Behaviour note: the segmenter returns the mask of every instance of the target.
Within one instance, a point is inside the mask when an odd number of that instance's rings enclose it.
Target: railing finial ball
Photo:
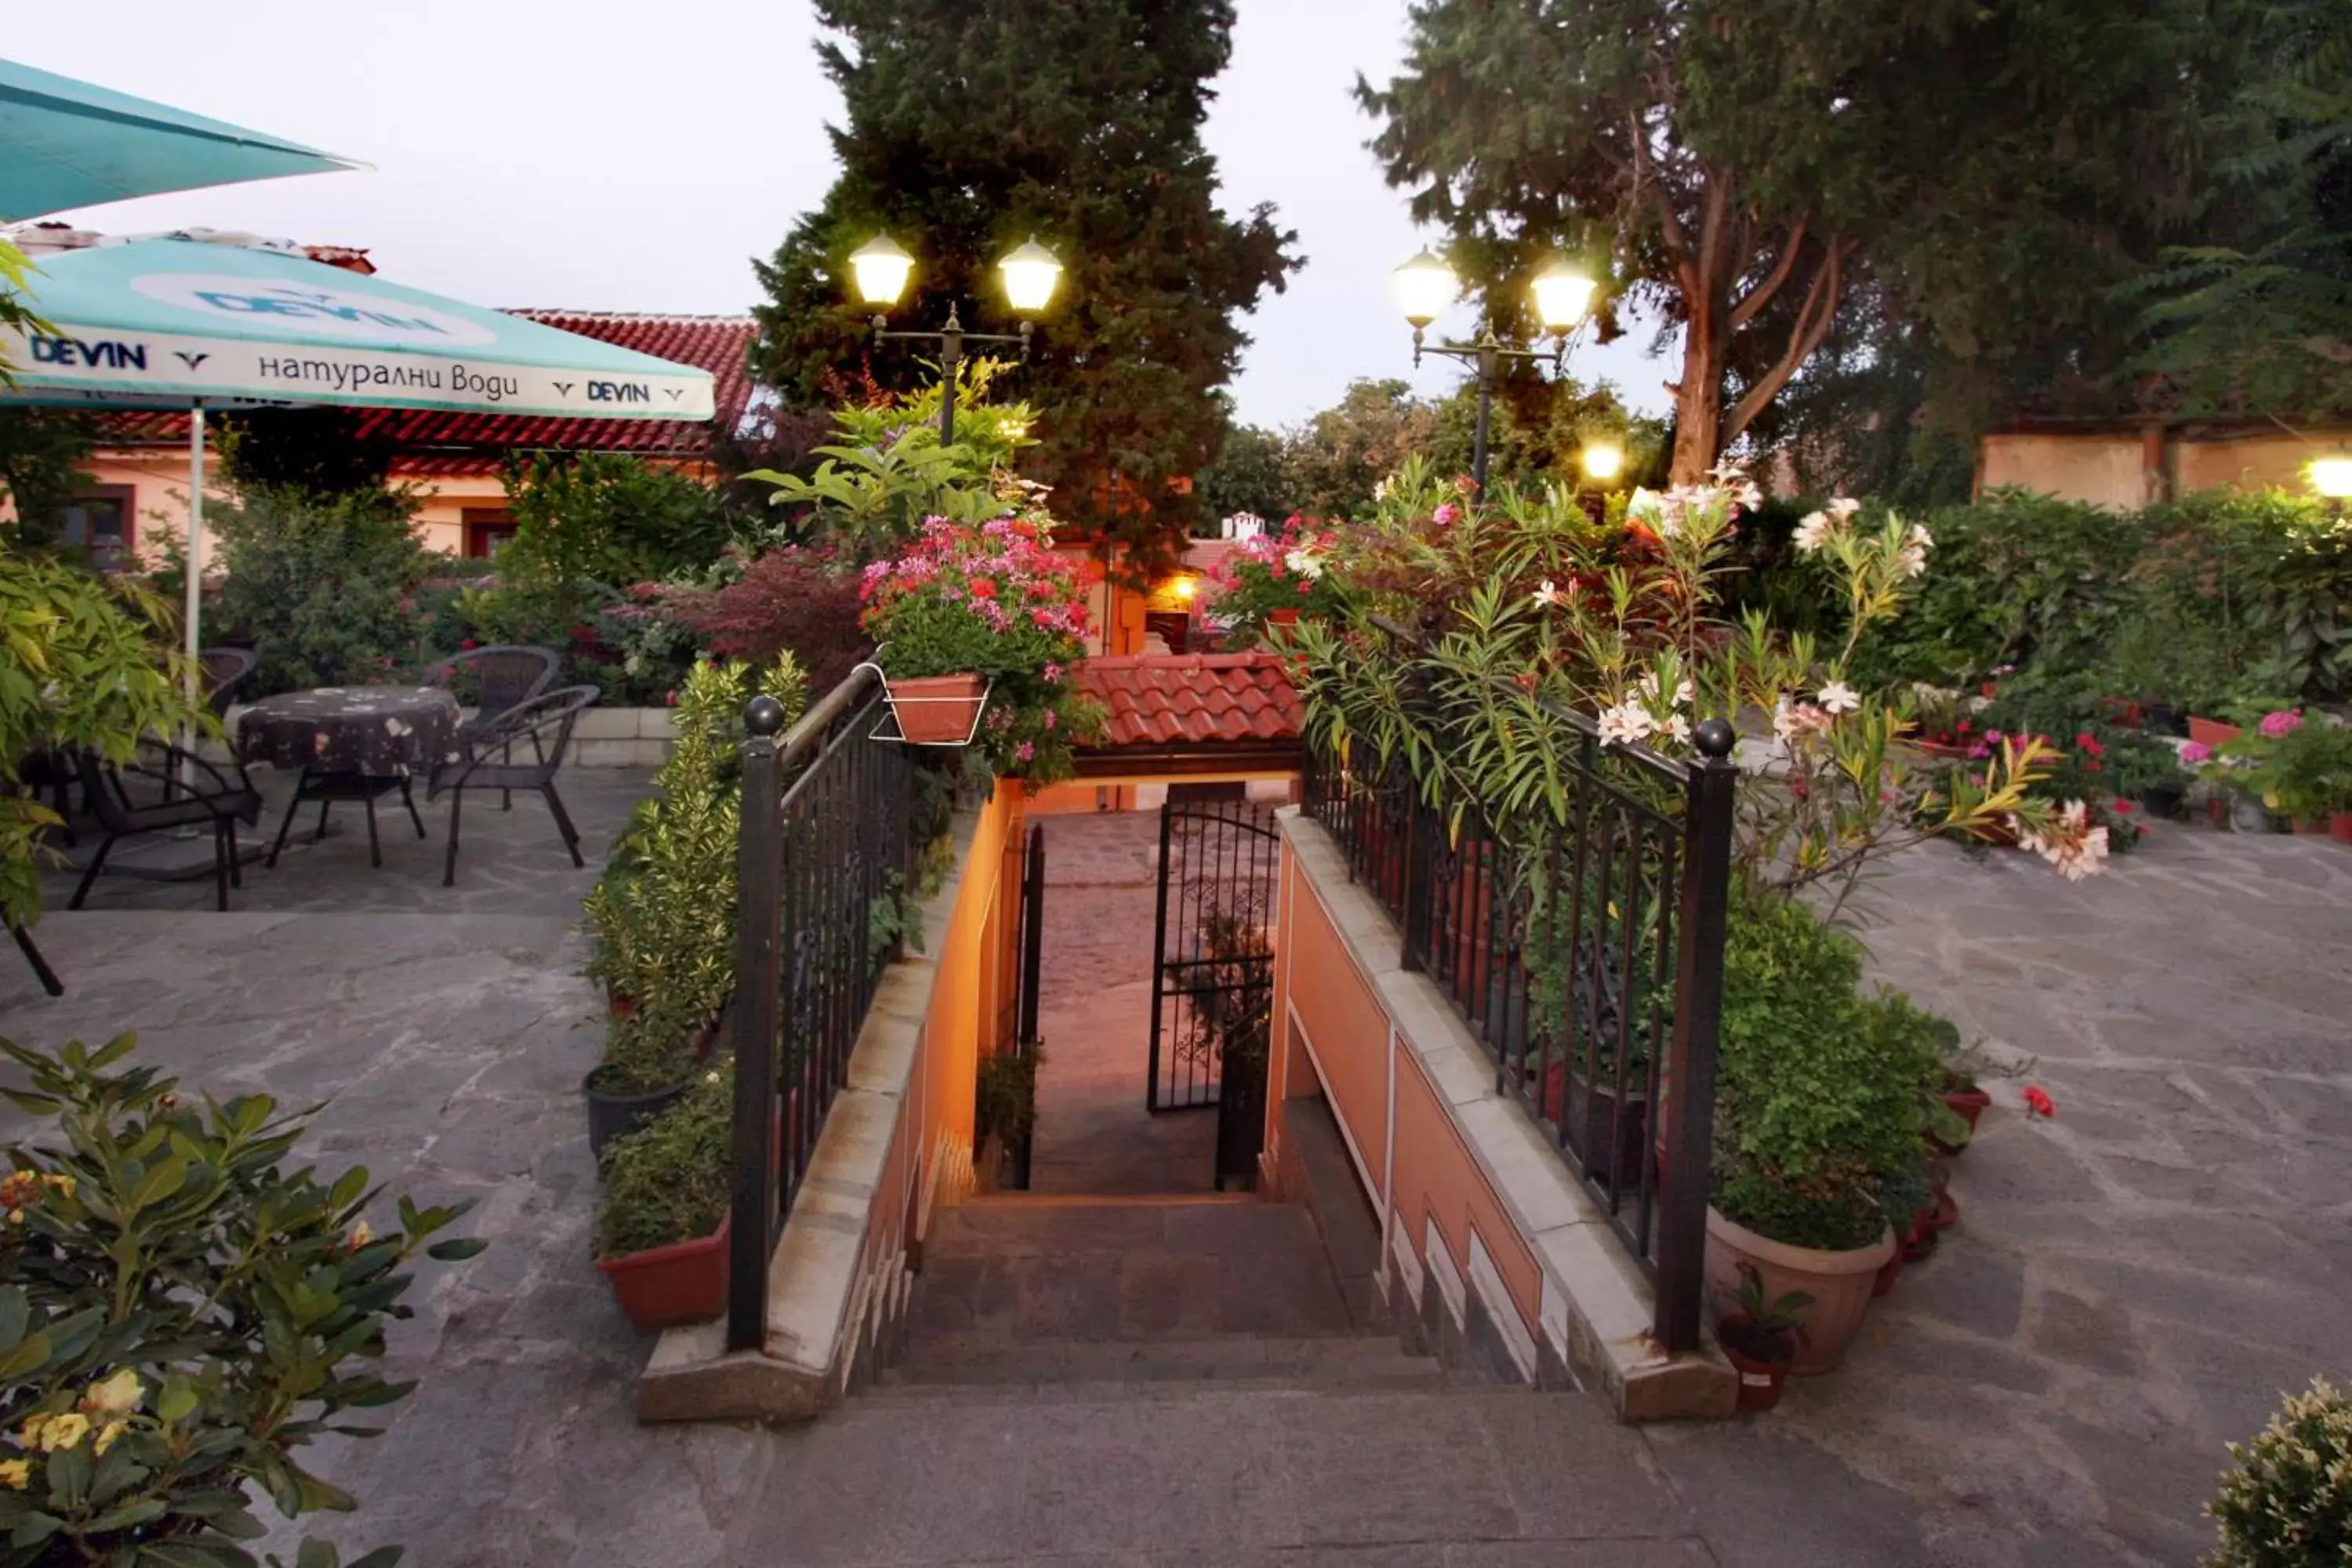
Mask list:
[[[1719,761],[1730,756],[1737,741],[1737,732],[1729,721],[1721,718],[1710,718],[1698,722],[1694,732],[1694,739],[1699,753],[1711,760]]]
[[[770,737],[779,734],[785,726],[786,711],[782,703],[773,697],[762,694],[754,697],[746,707],[744,718],[747,730],[753,735]]]

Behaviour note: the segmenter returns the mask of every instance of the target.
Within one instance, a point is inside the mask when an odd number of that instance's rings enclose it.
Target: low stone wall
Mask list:
[[[1597,1206],[1523,1110],[1496,1090],[1495,1065],[1432,981],[1401,968],[1399,933],[1367,889],[1351,882],[1343,855],[1322,829],[1292,808],[1281,814],[1284,844],[1276,974],[1276,1046],[1271,1054],[1265,1178],[1277,1186],[1292,1161],[1284,1111],[1319,1092],[1337,1124],[1383,1235],[1378,1283],[1402,1335],[1419,1350],[1539,1387],[1594,1387],[1624,1421],[1731,1415],[1737,1396],[1736,1373],[1709,1341],[1699,1352],[1669,1357],[1650,1336],[1654,1294]]]
[[[568,767],[656,769],[667,759],[675,741],[674,710],[668,708],[596,707],[586,710],[576,721]],[[221,742],[206,742],[198,749],[211,760],[225,761],[229,753]],[[243,706],[232,706],[226,721],[228,732],[234,736]]]

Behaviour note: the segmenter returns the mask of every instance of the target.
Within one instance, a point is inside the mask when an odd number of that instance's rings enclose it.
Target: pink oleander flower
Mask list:
[[[1064,675],[1064,667],[1057,661],[1048,660],[1044,666],[1041,673],[1045,680],[1051,684],[1059,684]]]
[[[1043,713],[1042,722],[1045,729],[1051,731],[1058,727],[1058,715],[1055,710],[1049,709]]]
[[[1438,527],[1451,527],[1460,517],[1460,509],[1452,502],[1439,504],[1433,515],[1433,521]]]
[[[2211,747],[2206,743],[2193,741],[2183,745],[2179,751],[2179,758],[2184,764],[2193,765],[2201,764],[2210,761],[2213,754]]]
[[[2299,710],[2282,710],[2266,714],[2259,722],[2259,731],[2264,738],[2280,739],[2301,726],[2304,717]]]
[[[1018,760],[1024,763],[1033,760],[1034,755],[1034,747],[1033,743],[1024,740],[1015,747],[1015,755]]]

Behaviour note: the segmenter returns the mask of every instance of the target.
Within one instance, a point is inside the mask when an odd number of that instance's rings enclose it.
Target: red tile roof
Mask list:
[[[1076,668],[1079,688],[1108,710],[1108,733],[1102,749],[1190,742],[1296,742],[1302,734],[1303,707],[1279,656],[1265,651],[1202,655],[1121,655],[1090,658]]]
[[[362,435],[387,437],[403,454],[395,472],[413,477],[496,471],[506,448],[613,451],[698,458],[707,451],[712,428],[734,430],[743,416],[752,391],[745,357],[756,326],[750,317],[643,315],[530,309],[509,312],[538,322],[711,372],[717,412],[712,422],[594,419],[475,414],[431,409],[367,409],[360,411]],[[185,445],[188,423],[184,413],[125,412],[101,416],[100,445]]]

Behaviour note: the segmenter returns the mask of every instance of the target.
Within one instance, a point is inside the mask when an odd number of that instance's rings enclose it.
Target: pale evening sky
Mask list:
[[[5,49],[10,58],[373,163],[375,171],[304,177],[119,203],[60,216],[118,235],[195,225],[366,248],[387,278],[482,304],[700,313],[740,312],[757,295],[749,258],[770,253],[796,215],[819,202],[835,172],[823,125],[841,110],[809,47],[816,29],[806,0],[680,0],[657,7],[604,0],[478,0],[323,7],[312,0],[108,0],[108,4],[12,8]],[[1388,273],[1423,243],[1362,143],[1372,129],[1349,92],[1359,70],[1383,80],[1402,53],[1405,0],[1240,0],[1234,54],[1206,128],[1231,212],[1272,200],[1309,265],[1244,324],[1255,339],[1234,388],[1244,419],[1280,425],[1331,403],[1354,377],[1402,375],[1435,393],[1458,373],[1443,360],[1412,372],[1408,331],[1390,301]],[[1664,367],[1635,332],[1605,349],[1580,346],[1573,362],[1580,375],[1612,380],[1635,408],[1662,412]],[[975,105],[975,134],[986,134],[987,107]]]

